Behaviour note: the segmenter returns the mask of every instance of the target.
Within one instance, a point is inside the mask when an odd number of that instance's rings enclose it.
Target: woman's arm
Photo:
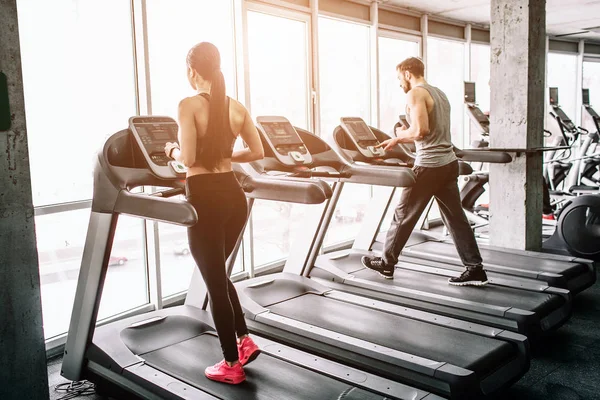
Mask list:
[[[248,147],[242,150],[236,151],[233,152],[231,160],[238,163],[249,162],[261,159],[264,157],[264,151],[260,137],[258,132],[247,110],[244,108],[245,115],[244,116],[244,122],[241,130],[240,135],[247,145]]]

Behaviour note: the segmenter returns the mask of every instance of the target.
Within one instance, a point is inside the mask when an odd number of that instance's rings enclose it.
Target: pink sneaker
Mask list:
[[[247,335],[238,345],[238,352],[239,360],[242,365],[246,365],[251,362],[257,358],[261,351],[251,338]]]
[[[246,378],[245,373],[240,362],[230,367],[223,359],[222,361],[218,363],[213,366],[210,366],[205,369],[205,374],[208,379],[215,381],[232,384],[238,384],[244,382]]]

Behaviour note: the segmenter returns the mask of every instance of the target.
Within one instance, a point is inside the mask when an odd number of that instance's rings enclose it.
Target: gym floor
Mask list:
[[[575,298],[573,316],[566,324],[543,340],[535,354],[529,372],[517,383],[505,392],[498,395],[497,399],[528,400],[587,400],[600,399],[600,277],[598,277],[599,283],[583,292]],[[59,375],[61,358],[49,360],[48,367],[50,394],[50,399],[55,400],[61,399],[65,394],[54,391],[55,386],[66,381]],[[86,399],[106,399],[97,395],[85,396]]]

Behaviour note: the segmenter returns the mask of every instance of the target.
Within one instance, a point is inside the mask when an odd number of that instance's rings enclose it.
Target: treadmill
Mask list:
[[[300,266],[298,272],[334,289],[461,319],[523,334],[531,338],[556,329],[569,319],[572,309],[572,297],[566,289],[550,287],[545,283],[530,279],[507,276],[491,272],[489,277],[491,284],[483,290],[449,285],[447,279],[462,273],[462,267],[420,260],[401,260],[397,265],[394,280],[385,280],[364,267],[360,260],[363,255],[375,255],[370,250],[377,227],[378,212],[385,206],[385,196],[375,195],[363,225],[363,229],[354,242],[352,249],[336,251],[307,259],[306,264]],[[342,118],[342,126],[335,131],[331,142],[335,150],[350,163],[367,167],[372,162],[377,170],[382,165],[399,170],[407,169],[402,151],[395,151],[375,155],[368,147],[372,146],[371,141],[379,143],[389,138],[369,127],[361,118]],[[314,249],[320,249],[334,210],[346,183],[354,182],[351,177],[341,182],[334,182],[332,197],[311,230],[317,232],[316,239],[309,244]],[[386,186],[388,191],[393,189],[395,184],[395,172],[391,171],[387,176],[373,181],[373,185]],[[505,161],[505,155],[497,153],[485,155],[487,161]],[[308,253],[317,254],[308,248]],[[468,151],[461,154],[465,157]]]
[[[95,383],[97,390],[113,397],[153,399],[262,399],[266,400],[297,399],[442,399],[436,395],[304,352],[257,335],[253,337],[262,350],[262,355],[245,369],[248,381],[239,385],[230,385],[207,380],[203,369],[222,358],[219,342],[209,313],[206,309],[206,291],[199,273],[196,268],[184,305],[152,311],[96,327],[97,316],[118,218],[121,214],[190,227],[199,222],[195,209],[188,202],[173,197],[184,193],[185,167],[165,157],[163,149],[166,142],[176,141],[178,126],[170,117],[131,117],[129,128],[110,136],[96,159],[92,210],[61,372],[63,376],[71,380],[89,379]],[[319,181],[279,180],[269,178],[251,177],[234,163],[234,171],[250,202],[257,198],[313,204],[323,202],[331,195],[328,186]],[[131,192],[135,187],[152,186],[170,188],[151,195]],[[235,259],[235,253],[228,262],[229,274]]]
[[[295,347],[300,347],[324,356],[387,378],[452,398],[475,398],[494,393],[516,382],[529,368],[529,342],[525,336],[509,331],[449,317],[336,290],[292,270],[295,264],[303,264],[311,254],[291,252],[283,272],[235,283],[251,331]],[[265,151],[265,159],[251,164],[254,171],[262,175],[310,179],[315,177],[365,183],[394,180],[394,186],[406,186],[414,183],[414,175],[410,167],[400,170],[391,168],[354,165],[344,162],[328,144],[319,137],[299,128],[294,128],[285,117],[257,117],[257,123]],[[304,240],[316,241],[305,231]]]
[[[596,280],[595,261],[574,256],[505,248],[479,243],[480,252],[483,258],[486,271],[541,281],[552,287],[567,289],[574,295],[579,293],[594,284]],[[414,259],[433,261],[453,265],[462,269],[462,263],[453,243],[449,240],[439,238],[421,231],[414,231],[404,249],[399,259],[414,262]],[[501,154],[485,148],[469,150],[455,149],[457,157],[463,161],[486,162],[500,162],[496,157]],[[381,232],[375,239],[372,248],[380,251],[385,238],[385,232]],[[390,193],[386,210],[380,216],[378,229],[381,225],[389,207],[396,207],[391,202],[395,192]],[[374,128],[370,128],[382,138],[389,138],[386,134]],[[397,146],[403,149],[405,153],[410,153],[409,146]],[[344,128],[338,127],[336,131]]]

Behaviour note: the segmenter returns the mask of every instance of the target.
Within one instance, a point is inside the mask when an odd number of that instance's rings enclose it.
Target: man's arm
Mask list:
[[[429,123],[426,99],[428,93],[426,89],[414,88],[408,93],[407,102],[407,106],[410,111],[412,125],[407,129],[400,127],[396,129],[396,137],[385,141],[375,147],[384,147],[384,151],[391,151],[398,143],[414,142],[415,140],[419,140],[429,133]]]
[[[398,141],[399,143],[404,142],[412,142],[416,140],[420,140],[429,133],[429,121],[426,100],[428,93],[426,89],[419,88],[415,88],[408,93],[407,101],[407,105],[410,111],[411,121],[411,126],[407,129],[396,131]]]

